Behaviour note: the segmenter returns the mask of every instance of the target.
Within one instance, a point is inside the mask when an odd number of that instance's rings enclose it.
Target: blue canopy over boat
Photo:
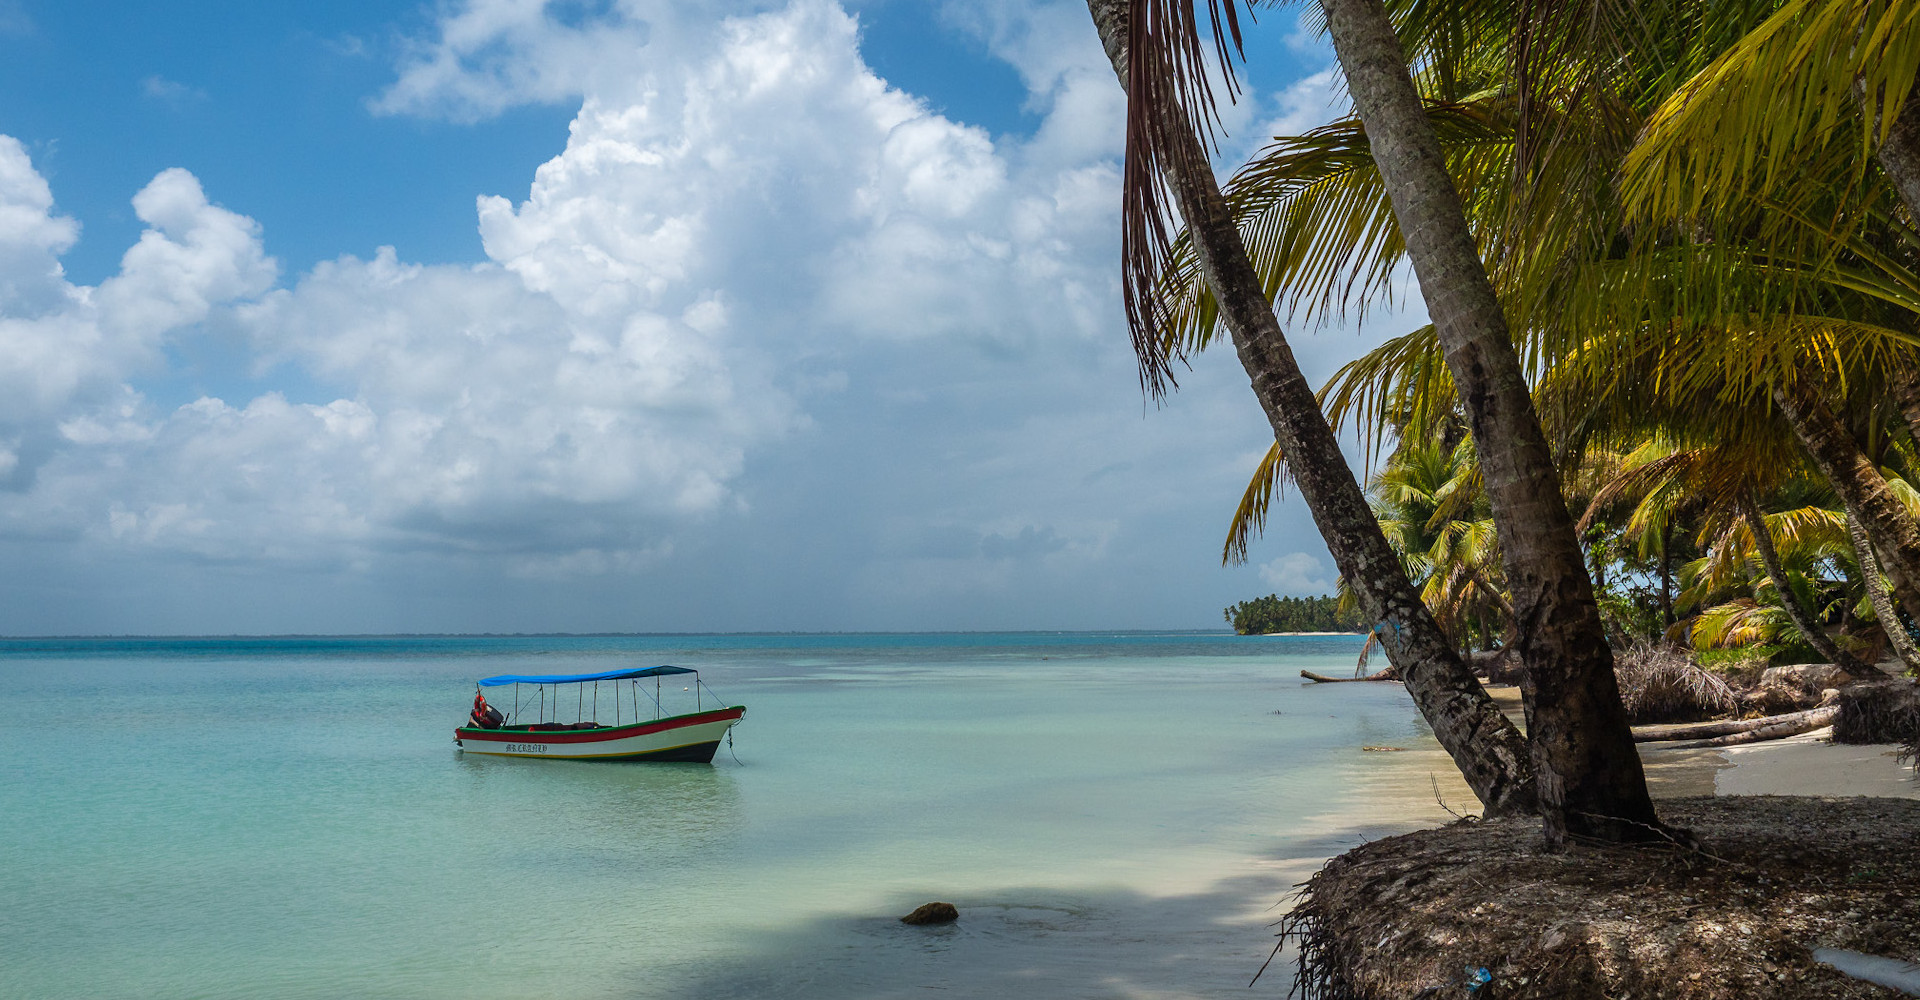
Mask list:
[[[491,687],[517,683],[550,684],[573,683],[697,673],[689,668],[662,665],[646,668],[621,669],[597,673],[566,675],[500,675],[479,680],[478,684],[483,687]]]

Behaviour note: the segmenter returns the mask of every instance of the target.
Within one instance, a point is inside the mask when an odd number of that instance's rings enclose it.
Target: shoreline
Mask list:
[[[1275,923],[1301,901],[1293,891],[1337,858],[1385,838],[1439,828],[1478,810],[1478,803],[1444,751],[1425,731],[1395,747],[1346,747],[1327,767],[1342,792],[1300,805],[1302,811],[1242,850],[1215,850],[1210,863],[1186,857],[1180,876],[1151,885],[1030,885],[900,898],[898,913],[935,897],[958,905],[961,919],[941,930],[899,925],[896,913],[842,914],[826,921],[826,936],[799,950],[781,975],[803,972],[816,986],[797,995],[890,998],[921,995],[920,990],[952,990],[971,997],[1008,993],[1039,998],[1150,996],[1163,1000],[1199,1000],[1241,995],[1273,952]],[[1809,736],[1739,747],[1689,750],[1641,748],[1651,791],[1683,814],[1704,796],[1835,794],[1835,788],[1872,788],[1889,797],[1920,799],[1920,779],[1894,759],[1892,748],[1835,746]],[[833,960],[815,964],[799,955],[819,953],[819,943],[888,942],[850,967]],[[1260,975],[1259,987],[1284,990],[1292,975],[1290,950]],[[1537,821],[1509,820],[1527,826],[1537,836]],[[1848,785],[1835,784],[1835,774],[1848,775]]]
[[[1762,795],[1837,797],[1878,797],[1920,799],[1920,773],[1896,759],[1900,748],[1890,744],[1849,745],[1831,743],[1831,726],[1796,736],[1745,745],[1704,749],[1669,748],[1658,744],[1638,744],[1650,791],[1656,800],[1702,795],[1733,796]],[[1392,772],[1375,775],[1355,798],[1363,802],[1375,794],[1381,799],[1341,815],[1362,818],[1401,817],[1404,833],[1434,825],[1425,821],[1438,796],[1456,814],[1476,812],[1478,803],[1444,751],[1428,737],[1426,746],[1380,748],[1391,751],[1365,754],[1392,765]],[[1518,722],[1518,689],[1490,687],[1489,691]]]

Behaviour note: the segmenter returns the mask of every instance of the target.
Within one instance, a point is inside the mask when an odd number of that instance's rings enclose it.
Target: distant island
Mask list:
[[[1338,598],[1332,595],[1313,597],[1280,597],[1271,594],[1253,600],[1240,602],[1224,609],[1224,618],[1240,635],[1288,632],[1315,632],[1364,633],[1368,626],[1359,608],[1340,610]]]

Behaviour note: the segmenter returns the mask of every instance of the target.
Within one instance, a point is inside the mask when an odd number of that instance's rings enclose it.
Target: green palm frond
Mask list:
[[[1838,131],[1853,134],[1852,171],[1861,173],[1920,77],[1920,6],[1901,0],[1790,0],[1671,95],[1655,110],[1625,166],[1624,193],[1628,207],[1638,218],[1691,219],[1746,194],[1775,194],[1808,181],[1806,151],[1831,143]]]
[[[1796,639],[1798,635],[1786,611],[1776,606],[1759,604],[1750,598],[1737,598],[1729,602],[1705,609],[1690,624],[1694,648],[1703,650],[1737,648],[1756,645],[1772,645]]]
[[[1920,520],[1920,493],[1911,482],[1890,469],[1882,470],[1889,488],[1905,509],[1910,517]]]
[[[1372,305],[1391,303],[1392,280],[1405,259],[1405,249],[1362,126],[1351,116],[1300,136],[1278,137],[1234,176],[1225,190],[1269,300],[1309,324],[1350,314],[1363,318]],[[1510,160],[1511,133],[1476,108],[1454,104],[1435,104],[1427,109],[1456,177],[1480,179],[1484,183],[1498,177]],[[1201,350],[1217,335],[1217,307],[1201,275],[1190,240],[1183,234],[1173,247],[1163,279],[1164,300],[1173,304],[1163,336],[1169,349]]]
[[[1249,540],[1263,531],[1271,504],[1282,484],[1286,473],[1285,459],[1279,444],[1275,441],[1264,455],[1251,478],[1232,519],[1222,555],[1223,565],[1237,565],[1246,563]]]
[[[1385,343],[1337,370],[1318,394],[1329,422],[1338,430],[1354,421],[1362,430],[1362,442],[1368,464],[1390,429],[1412,438],[1429,437],[1454,411],[1456,399],[1452,374],[1445,361],[1434,328],[1429,324]]]

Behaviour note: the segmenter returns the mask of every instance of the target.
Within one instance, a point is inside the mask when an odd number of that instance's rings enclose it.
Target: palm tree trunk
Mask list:
[[[1449,753],[1489,815],[1534,811],[1537,793],[1526,739],[1487,695],[1421,601],[1384,536],[1309,385],[1298,366],[1245,250],[1231,212],[1187,121],[1162,123],[1169,133],[1194,144],[1195,155],[1168,157],[1168,178],[1236,350],[1284,454],[1290,471],[1339,569],[1366,613],[1377,623],[1375,633],[1440,743]],[[1088,7],[1122,87],[1127,87],[1130,35],[1130,0],[1088,0]]]
[[[1670,550],[1673,534],[1673,526],[1670,517],[1664,525],[1661,538],[1660,575],[1661,590],[1660,595],[1664,630],[1672,630],[1675,620],[1672,598],[1672,579]]]
[[[1901,114],[1895,119],[1887,137],[1876,151],[1876,157],[1913,218],[1920,219],[1920,84],[1904,100]]]
[[[1846,508],[1856,514],[1878,554],[1899,604],[1911,616],[1920,621],[1920,526],[1916,524],[1843,423],[1821,397],[1816,386],[1805,380],[1790,387],[1775,387],[1774,400],[1811,459],[1840,496]]]
[[[1910,358],[1895,362],[1889,375],[1893,397],[1910,433],[1916,443],[1920,443],[1920,367],[1916,366],[1914,359]]]
[[[1796,628],[1813,648],[1830,663],[1856,678],[1865,676],[1870,668],[1840,648],[1821,626],[1812,610],[1804,605],[1788,579],[1763,516],[1751,495],[1742,493],[1738,502],[1741,514],[1748,527],[1767,573],[1780,597],[1780,601]]]
[[[1862,580],[1877,619],[1892,646],[1910,673],[1920,672],[1920,653],[1892,601],[1883,575],[1869,539],[1858,517],[1850,509],[1847,514],[1848,531],[1862,575]]]
[[[1322,0],[1330,34],[1395,214],[1479,451],[1483,476],[1501,543],[1528,682],[1523,689],[1545,830],[1549,845],[1560,846],[1571,836],[1610,842],[1662,840],[1669,836],[1656,817],[1620,700],[1613,662],[1554,462],[1518,361],[1501,307],[1466,224],[1459,197],[1408,71],[1407,59],[1380,0]]]

